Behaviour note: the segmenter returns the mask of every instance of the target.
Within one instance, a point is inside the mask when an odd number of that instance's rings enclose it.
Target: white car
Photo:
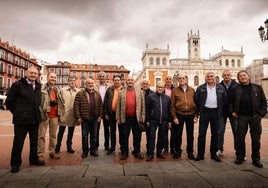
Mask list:
[[[0,95],[0,109],[5,110],[6,108],[5,103],[5,99],[6,101],[7,96],[3,95]]]

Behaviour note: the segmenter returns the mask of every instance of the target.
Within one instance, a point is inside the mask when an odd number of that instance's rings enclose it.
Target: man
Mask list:
[[[64,101],[62,91],[60,88],[55,85],[56,83],[56,78],[57,78],[55,73],[52,72],[47,75],[47,83],[43,86],[41,91],[42,95],[40,107],[41,111],[41,123],[39,128],[38,139],[38,153],[39,159],[40,161],[44,161],[45,146],[45,142],[46,132],[49,127],[49,157],[52,159],[58,159],[61,157],[55,153],[56,141],[57,135],[58,123],[63,117],[65,112],[64,105]]]
[[[216,154],[218,146],[218,132],[219,124],[223,122],[223,117],[222,117],[224,105],[226,105],[227,95],[225,90],[222,85],[216,84],[215,79],[215,74],[212,72],[208,72],[206,75],[206,82],[198,87],[195,94],[195,102],[197,106],[197,110],[200,115],[199,125],[198,146],[198,153],[196,159],[196,161],[204,160],[205,147],[206,143],[206,135],[208,124],[210,124],[211,132],[211,136],[210,149],[211,159],[221,163],[221,160]]]
[[[72,153],[74,153],[75,152],[72,147],[72,142],[73,134],[75,129],[75,125],[77,124],[76,120],[74,117],[74,112],[73,108],[74,100],[76,95],[79,90],[77,89],[75,85],[76,83],[76,78],[74,77],[69,77],[68,82],[68,86],[63,88],[62,89],[63,97],[65,102],[64,107],[65,105],[65,113],[63,119],[64,120],[60,122],[60,124],[57,136],[57,142],[55,150],[56,153],[59,153],[64,132],[65,132],[66,126],[68,127],[68,131],[66,144],[67,148],[67,152]]]
[[[80,124],[81,122],[82,132],[82,148],[83,152],[81,156],[82,158],[86,158],[88,155],[89,150],[90,150],[90,155],[96,157],[98,156],[97,147],[96,149],[97,132],[97,128],[98,124],[101,120],[102,110],[102,102],[100,94],[94,88],[94,81],[90,78],[86,79],[86,87],[85,89],[78,92],[75,98],[74,105],[74,115]],[[90,133],[90,147],[89,149],[88,141],[88,136]]]
[[[168,154],[169,144],[170,146],[170,151],[172,155],[174,152],[173,136],[173,132],[172,125],[170,125],[166,131],[167,136],[166,137],[165,145],[163,153],[166,155]],[[165,79],[165,84],[164,93],[167,95],[171,98],[171,94],[174,87],[172,83],[173,79],[172,77],[173,76],[167,75]],[[169,131],[170,129],[170,140],[168,139]]]
[[[98,78],[99,82],[96,84],[95,85],[94,89],[101,94],[102,103],[104,103],[105,92],[109,86],[106,82],[106,73],[102,71],[101,70],[98,74]],[[104,146],[106,151],[110,150],[109,149],[109,121],[103,117],[102,116],[103,121],[104,131]],[[99,145],[99,134],[101,122],[99,122],[98,125],[97,132],[96,149],[98,149]]]
[[[237,78],[240,84],[235,88],[233,92],[232,99],[230,107],[230,111],[235,118],[237,118],[237,124],[236,145],[235,150],[236,148],[236,157],[235,164],[242,164],[246,155],[245,142],[245,137],[247,133],[248,127],[249,125],[250,129],[252,153],[251,156],[253,165],[259,168],[263,168],[263,164],[260,161],[260,139],[262,130],[261,121],[262,117],[266,116],[267,110],[267,103],[265,95],[261,86],[250,82],[250,75],[244,70],[240,70],[237,75]]]
[[[175,150],[173,156],[174,159],[181,157],[181,153],[182,151],[181,147],[182,141],[182,136],[184,123],[186,123],[187,143],[187,151],[188,157],[190,160],[194,160],[195,158],[193,154],[194,132],[194,123],[196,123],[198,118],[196,106],[194,100],[194,98],[195,90],[187,84],[187,79],[186,75],[182,74],[179,74],[178,78],[177,76],[179,86],[178,87],[173,89],[172,91],[171,98],[171,113],[173,120],[173,127],[174,149]]]
[[[147,102],[149,96],[153,93],[155,93],[150,89],[150,85],[149,80],[145,79],[143,79],[142,82],[142,90],[144,93],[145,100],[145,104],[146,104],[146,100]],[[149,139],[150,129],[147,125],[146,128],[146,148],[148,152]],[[146,105],[145,107],[145,112],[146,110]],[[147,154],[148,156],[148,153]]]
[[[118,121],[119,133],[119,141],[120,145],[121,155],[120,159],[123,160],[127,159],[129,151],[129,140],[130,130],[132,130],[134,151],[133,152],[135,158],[141,159],[145,158],[140,154],[141,131],[139,129],[139,123],[143,123],[145,119],[145,109],[144,96],[142,91],[134,87],[134,81],[133,77],[129,76],[126,80],[127,87],[120,92],[119,92],[117,104],[116,119]]]
[[[15,173],[19,172],[19,168],[22,162],[21,155],[26,135],[29,133],[30,149],[29,157],[29,161],[31,165],[45,165],[44,161],[39,161],[37,154],[37,141],[39,124],[41,120],[39,108],[40,103],[41,99],[41,85],[37,81],[39,74],[38,68],[33,67],[29,67],[26,73],[26,77],[19,80],[12,84],[7,96],[6,103],[7,107],[13,115],[14,133],[13,145],[11,155],[11,162],[10,160],[11,168],[11,172]]]
[[[231,114],[228,109],[229,99],[231,96],[231,90],[237,86],[237,82],[235,80],[231,79],[232,75],[230,70],[224,70],[222,74],[222,77],[223,79],[220,84],[223,86],[226,91],[227,95],[227,104],[224,109],[223,118],[224,122],[220,125],[219,129],[219,133],[218,148],[217,155],[220,156],[223,154],[224,137],[226,126],[227,119],[228,117],[231,125],[234,141],[234,147],[235,149],[236,141],[236,119]]]
[[[162,151],[164,149],[164,145],[166,138],[166,129],[168,128],[168,124],[171,124],[171,120],[170,107],[171,103],[170,99],[167,95],[163,93],[165,84],[164,82],[158,82],[156,88],[156,93],[153,93],[147,97],[146,102],[146,123],[149,129],[149,140],[147,150],[147,156],[146,161],[151,161],[154,157],[155,142],[156,136],[156,131],[158,126],[157,148],[157,157],[164,159],[165,159],[165,157]]]
[[[111,146],[107,152],[107,156],[108,155],[112,154],[115,150],[116,146],[116,109],[118,98],[118,94],[119,92],[122,88],[121,83],[121,79],[120,75],[114,75],[113,80],[113,85],[109,87],[108,88],[106,91],[104,101],[104,109],[103,107],[104,112],[104,116],[105,120],[109,122],[107,135],[108,137],[105,143],[108,143],[109,145],[109,136],[111,140]]]

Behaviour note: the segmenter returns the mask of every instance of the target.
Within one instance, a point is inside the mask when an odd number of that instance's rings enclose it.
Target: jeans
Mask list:
[[[185,115],[177,114],[178,119],[179,121],[179,125],[177,125],[173,124],[174,138],[174,144],[175,152],[181,154],[182,151],[181,146],[182,142],[182,138],[184,123],[186,124],[187,143],[187,147],[186,149],[188,154],[191,153],[193,153],[193,149],[194,133],[194,115]]]
[[[150,121],[149,128],[149,141],[148,145],[147,154],[149,156],[153,156],[154,154],[155,144],[156,136],[156,132],[158,126],[158,130],[157,147],[157,154],[161,153],[164,147],[164,146],[166,139],[166,135],[167,123],[151,122]]]
[[[82,132],[82,147],[83,153],[87,153],[90,149],[90,152],[92,152],[96,150],[96,145],[97,131],[98,121],[97,123],[97,118],[93,117],[87,120],[83,120],[81,124]],[[90,147],[89,149],[88,137],[90,133]]]
[[[103,122],[104,130],[104,146],[105,148],[109,147],[109,121],[104,118],[102,121]],[[101,123],[102,122],[98,122],[97,130],[96,143],[96,148],[100,147],[99,146],[99,134]]]
[[[257,161],[260,160],[260,140],[262,131],[261,122],[261,116],[259,115],[249,116],[251,115],[240,115],[237,119],[237,137],[236,154],[237,158],[241,160],[245,158],[246,153],[245,144],[245,138],[247,133],[248,127],[249,126],[250,127],[250,131],[251,141],[252,152],[251,156],[253,161]]]
[[[115,120],[116,116],[114,112],[113,114],[110,114],[109,117],[108,132],[108,148],[109,146],[109,134],[110,132],[111,145],[111,149],[114,150],[115,150],[116,144],[116,118]]]
[[[200,115],[199,126],[198,145],[198,156],[203,157],[204,157],[206,141],[206,137],[207,129],[210,122],[211,133],[211,135],[210,150],[211,156],[215,156],[218,148],[218,128],[219,124],[218,119],[218,114],[217,109],[209,109],[205,108],[203,112]]]
[[[132,130],[133,138],[133,140],[134,154],[139,153],[140,153],[140,149],[141,135],[142,132],[139,130],[139,126],[136,117],[126,117],[126,122],[118,125],[119,129],[119,140],[121,153],[124,153],[128,154],[129,152],[129,140],[130,130]]]
[[[66,143],[67,149],[71,149],[72,147],[72,140],[75,127],[76,126],[59,126],[59,130],[57,136],[57,141],[56,148],[59,149],[60,149],[62,140],[66,127],[68,127],[68,131]]]

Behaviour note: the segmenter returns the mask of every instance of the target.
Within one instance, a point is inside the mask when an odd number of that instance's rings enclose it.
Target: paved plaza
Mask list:
[[[44,187],[48,188],[57,187],[143,187],[209,187],[268,187],[268,119],[263,119],[263,127],[261,155],[261,160],[264,165],[264,169],[259,169],[252,165],[250,157],[251,151],[249,135],[247,137],[247,160],[241,165],[234,164],[235,157],[234,153],[232,133],[229,125],[227,125],[225,139],[224,152],[221,163],[211,160],[209,152],[210,133],[208,130],[207,141],[205,161],[194,161],[188,160],[185,154],[186,142],[184,131],[183,146],[183,153],[182,158],[174,160],[170,154],[165,160],[154,158],[152,162],[148,162],[136,159],[130,154],[129,158],[123,162],[119,159],[120,155],[118,146],[114,155],[106,155],[103,146],[103,129],[101,129],[100,136],[99,158],[90,156],[82,160],[81,155],[81,132],[80,127],[76,127],[73,143],[73,147],[76,152],[73,154],[66,153],[65,137],[64,137],[60,154],[61,159],[57,160],[52,160],[46,157],[46,165],[42,167],[30,166],[28,162],[29,145],[27,136],[22,156],[23,162],[19,173],[14,174],[10,173],[10,167],[9,163],[13,137],[13,127],[11,121],[12,115],[7,111],[0,111],[0,188],[15,187],[28,187],[26,188],[36,187],[40,188]],[[141,151],[145,155],[145,136],[143,133]],[[195,150],[197,137],[198,123],[195,128]],[[132,142],[130,138],[130,152],[132,149]]]

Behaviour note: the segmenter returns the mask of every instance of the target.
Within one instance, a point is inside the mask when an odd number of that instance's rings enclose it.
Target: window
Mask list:
[[[57,81],[56,82],[57,84],[61,84],[62,82],[62,77],[61,76],[57,76]]]
[[[162,60],[162,64],[165,65],[166,65],[166,60],[165,56]]]
[[[8,73],[6,74],[11,75],[12,75],[12,66],[10,65],[8,65]]]
[[[5,51],[4,50],[0,50],[0,58],[5,59]]]
[[[225,66],[228,67],[229,65],[229,60],[227,58],[225,61]]]
[[[19,62],[19,57],[17,56],[15,56],[15,64],[17,64],[18,66]]]
[[[8,61],[11,62],[12,62],[13,56],[11,53],[8,53]]]
[[[198,76],[195,76],[194,79],[194,86],[198,86],[199,84],[199,80]]]
[[[235,62],[233,58],[231,61],[232,67],[235,67]]]
[[[85,87],[85,82],[86,81],[82,80],[80,82],[81,87]]]
[[[3,80],[4,80],[3,77],[0,77],[0,88],[3,88],[4,87]]]
[[[68,80],[69,76],[64,76],[63,79],[63,84],[67,84],[68,82]]]
[[[219,62],[220,66],[222,66],[222,61],[220,59]]]
[[[93,72],[89,72],[89,78],[93,78]]]
[[[6,72],[4,70],[4,63],[2,62],[0,62],[0,73]]]
[[[11,88],[11,80],[10,78],[6,81],[8,81],[7,85],[8,83],[7,88]]]
[[[156,65],[160,65],[160,58],[158,56],[156,59]]]
[[[25,65],[25,60],[23,59],[21,59],[21,66],[24,67]]]
[[[120,77],[121,75],[121,79],[125,79],[125,77],[123,73],[121,73]]]
[[[24,77],[24,70],[22,68],[20,72],[20,77]]]
[[[54,73],[55,71],[55,69],[54,68],[50,68],[49,71],[49,73]]]
[[[237,60],[237,67],[241,67],[241,63],[240,60]]]
[[[69,75],[69,69],[68,68],[64,68],[63,71],[63,75]]]
[[[150,60],[149,65],[153,65],[153,57],[150,57]]]
[[[156,78],[155,80],[155,84],[156,86],[158,82],[161,81],[161,78]]]
[[[62,69],[61,68],[57,68],[56,71],[56,75],[62,75]]]
[[[28,68],[29,66],[29,62],[27,61],[25,61],[25,68],[29,69]]]
[[[16,66],[15,71],[15,76],[18,77],[19,75],[19,70]]]
[[[85,72],[82,71],[81,74],[81,78],[85,78]]]
[[[219,76],[214,77],[216,78],[216,83],[219,83],[220,81]]]
[[[76,71],[72,71],[72,76],[77,77]]]

